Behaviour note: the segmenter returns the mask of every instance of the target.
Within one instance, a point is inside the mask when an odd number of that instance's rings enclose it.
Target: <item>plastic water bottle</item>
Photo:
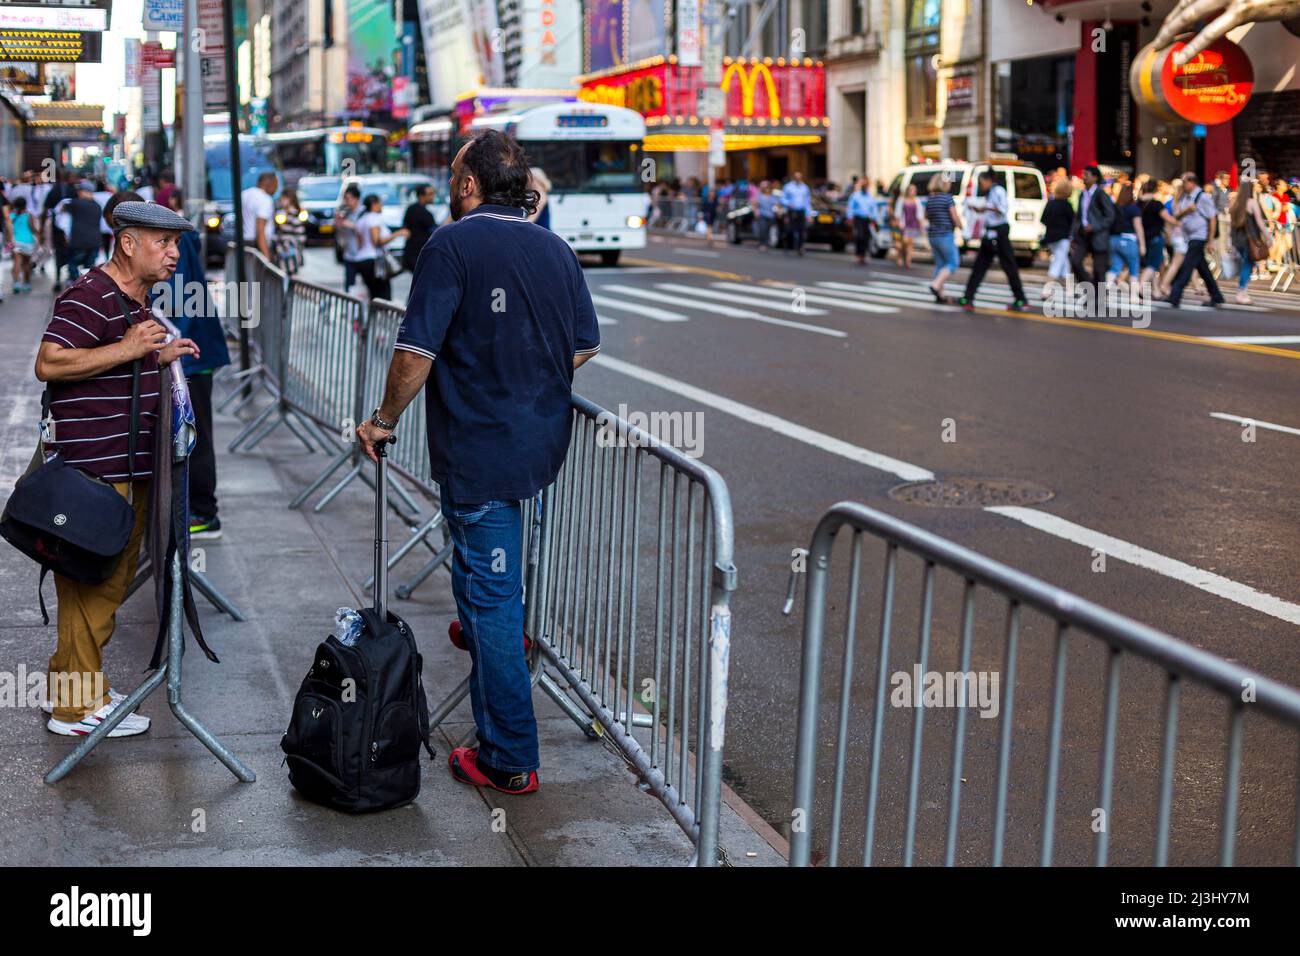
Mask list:
[[[334,636],[345,646],[354,646],[363,626],[362,619],[356,610],[342,606],[336,610]]]

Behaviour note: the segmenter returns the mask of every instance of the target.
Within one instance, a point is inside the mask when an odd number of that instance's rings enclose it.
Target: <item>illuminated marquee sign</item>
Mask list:
[[[540,19],[542,30],[540,41],[540,65],[556,66],[556,51],[557,43],[554,31],[556,21],[555,6],[555,0],[542,0]]]
[[[813,120],[825,117],[825,86],[824,67],[809,60],[790,62],[753,59],[726,59],[719,86],[726,101],[726,114],[729,119],[768,124]],[[686,67],[656,57],[630,69],[621,71],[606,71],[584,78],[578,95],[580,100],[629,107],[647,117],[693,115],[696,111],[696,96],[704,87],[700,67]]]
[[[52,30],[94,32],[105,31],[108,27],[108,10],[97,7],[74,8],[19,5],[5,3],[0,5],[0,29],[13,30]]]
[[[0,29],[0,62],[72,62],[95,63],[101,62],[101,34],[96,32],[37,30],[12,30]]]
[[[738,62],[733,62],[725,68],[720,87],[725,94],[729,92],[734,78],[738,79],[741,96],[740,116],[751,117],[755,115],[755,99],[756,85],[763,80],[766,104],[766,114],[769,118],[776,119],[781,117],[781,105],[777,95],[775,83],[769,66],[763,63],[754,63],[748,67]]]

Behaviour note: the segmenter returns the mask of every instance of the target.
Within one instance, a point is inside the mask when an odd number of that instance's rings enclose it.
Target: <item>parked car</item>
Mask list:
[[[348,185],[355,184],[360,190],[362,199],[371,194],[378,195],[382,203],[381,216],[385,225],[391,230],[400,229],[404,214],[408,205],[413,202],[420,188],[432,184],[435,188],[435,201],[431,209],[436,224],[441,225],[450,218],[450,208],[445,196],[439,196],[436,183],[431,177],[417,174],[371,174],[346,178],[341,182],[335,202],[336,207],[342,207],[343,193]],[[394,256],[400,257],[405,245],[405,239],[397,239],[384,248]],[[336,236],[336,255],[341,261],[342,251]]]
[[[852,227],[846,216],[844,204],[834,202],[813,194],[811,202],[814,211],[808,220],[805,243],[826,244],[835,252],[843,251],[852,241]],[[747,240],[758,241],[754,207],[747,203],[733,209],[726,214],[726,234],[729,242],[739,244]],[[776,247],[786,246],[784,211],[778,207],[778,213],[769,237],[769,245]]]
[[[988,160],[975,163],[950,161],[912,165],[905,168],[895,177],[890,187],[890,195],[896,197],[903,194],[909,185],[916,185],[919,200],[927,195],[930,178],[937,173],[947,175],[951,183],[950,190],[964,219],[971,221],[965,210],[965,201],[976,193],[980,171],[992,167],[996,182],[1007,190],[1009,205],[1010,240],[1021,266],[1030,264],[1039,248],[1044,229],[1040,220],[1046,201],[1046,188],[1042,172],[1033,166],[1010,157],[995,156]],[[923,234],[916,242],[916,250],[929,252],[928,240]],[[958,235],[958,249],[974,250],[975,245]]]

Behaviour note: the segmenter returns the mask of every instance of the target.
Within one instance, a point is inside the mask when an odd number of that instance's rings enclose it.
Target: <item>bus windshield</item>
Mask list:
[[[341,183],[341,179],[337,176],[327,178],[305,179],[299,181],[297,186],[300,200],[309,201],[333,201],[338,199]]]
[[[582,192],[615,193],[639,192],[642,187],[634,164],[635,160],[634,143],[630,141],[561,141],[548,140],[523,142],[530,164],[541,168],[551,181],[553,192]]]
[[[209,199],[219,202],[230,202],[232,195],[230,169],[230,151],[228,141],[209,141],[205,146],[205,157]],[[260,174],[265,171],[277,171],[270,154],[254,143],[241,139],[240,145],[241,175],[241,191],[255,185]]]

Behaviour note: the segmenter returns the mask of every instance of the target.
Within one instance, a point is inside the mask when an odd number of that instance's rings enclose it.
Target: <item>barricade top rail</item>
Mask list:
[[[716,565],[734,577],[734,524],[728,488],[725,481],[717,471],[684,453],[577,393],[571,395],[571,405],[582,414],[608,429],[614,429],[616,437],[635,447],[642,448],[677,471],[704,485],[714,506],[713,511],[716,539]]]
[[[337,290],[316,282],[295,275],[288,277],[291,286],[309,289],[338,299],[342,299],[363,307],[367,304],[359,296]],[[363,318],[368,316],[368,310],[363,308]],[[383,303],[390,305],[392,303]]]
[[[1252,681],[1258,696],[1252,705],[1300,728],[1300,692],[1248,668],[1231,663],[1168,635],[962,546],[856,502],[838,502],[824,513],[814,533],[810,557],[813,562],[827,559],[837,531],[845,525],[870,532],[926,560],[944,566],[977,583],[984,584],[1016,602],[1033,607],[1063,623],[1090,632],[1118,647],[1161,665],[1171,673],[1197,680],[1227,697],[1240,701],[1243,681]]]

